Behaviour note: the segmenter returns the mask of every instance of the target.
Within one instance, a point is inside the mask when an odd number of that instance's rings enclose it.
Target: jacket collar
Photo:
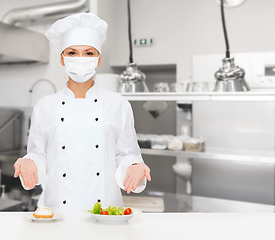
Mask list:
[[[94,97],[96,95],[94,95],[96,91],[96,84],[94,80],[94,85],[86,92],[85,99],[89,99]],[[71,98],[75,98],[75,96],[73,92],[68,88],[68,82],[67,80],[65,88],[63,89],[63,93],[67,96]]]

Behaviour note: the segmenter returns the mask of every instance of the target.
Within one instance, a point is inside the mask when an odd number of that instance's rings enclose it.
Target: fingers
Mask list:
[[[132,189],[134,191],[135,191],[137,187],[140,180],[136,179],[135,180],[133,184]]]
[[[125,192],[127,189],[127,193],[128,195],[131,191],[134,183],[134,179],[132,177],[127,183],[126,187],[125,188]]]
[[[34,162],[30,159],[26,159],[20,158],[22,159],[18,159],[16,163],[14,164],[15,172],[14,177],[18,177],[19,173],[21,175],[23,182],[25,186],[30,188],[31,189],[35,187],[36,186],[34,185],[38,183],[38,175],[36,166]]]
[[[24,172],[24,174],[22,176],[25,186],[30,188],[30,189],[34,188],[36,183],[34,174],[29,172]]]
[[[141,179],[135,178],[137,179],[133,179],[133,180],[129,185],[128,189],[131,188],[129,189],[135,191],[139,183],[142,179]],[[149,173],[149,171],[146,175],[147,180],[150,181],[151,181],[151,178]]]
[[[145,172],[145,176],[148,181],[151,181],[150,170],[146,171]]]
[[[127,171],[126,177],[125,177],[123,185],[125,186],[127,181],[128,180],[130,176],[128,172]]]
[[[123,185],[125,186],[124,190],[129,194],[131,190],[135,191],[141,179],[142,180],[145,176],[148,181],[151,181],[150,171],[149,167],[144,164],[137,164],[139,165],[131,166],[129,167],[127,173],[126,177],[125,177]]]
[[[25,186],[30,188],[31,189],[35,187],[35,180],[34,175],[29,175],[25,173],[23,174],[22,175],[22,176]]]
[[[14,177],[17,178],[20,172],[20,164],[18,164],[18,161],[19,159],[15,162],[14,167],[15,170]]]
[[[30,175],[29,177],[30,181],[29,182],[30,184],[29,185],[30,189],[34,188],[36,183],[35,180],[35,179],[34,175]]]
[[[137,178],[133,179],[135,178],[131,178],[127,183],[127,189],[126,186],[124,190],[128,192],[127,193],[128,195],[131,191],[131,190],[135,191],[137,187],[140,180]]]
[[[136,178],[131,178],[130,180],[129,178],[129,182],[128,180],[124,189],[124,190],[128,192],[127,193],[128,195],[131,191],[131,190],[135,191],[140,181],[140,179]]]
[[[34,174],[35,184],[39,183],[38,182],[38,177],[37,170]]]
[[[146,165],[144,163],[144,174],[147,180],[150,181],[151,181],[150,170],[150,168]]]
[[[17,178],[19,175],[20,171],[19,167],[16,167],[15,169],[14,178]]]
[[[131,180],[129,177],[125,184],[124,190],[127,191],[129,187]]]
[[[23,170],[21,171],[20,172],[21,176],[23,180],[25,186],[28,187],[29,187],[29,180],[27,175],[25,171]]]

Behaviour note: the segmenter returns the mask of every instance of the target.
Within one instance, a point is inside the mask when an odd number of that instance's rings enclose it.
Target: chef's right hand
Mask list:
[[[19,173],[23,179],[24,184],[25,186],[30,188],[31,189],[35,187],[35,183],[36,185],[38,182],[37,168],[36,165],[33,160],[26,158],[20,158],[15,162],[14,167],[15,171],[14,176],[15,178],[19,176]]]

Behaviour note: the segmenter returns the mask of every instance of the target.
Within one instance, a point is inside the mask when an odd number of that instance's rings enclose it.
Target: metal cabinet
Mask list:
[[[193,136],[202,136],[208,138],[206,145],[206,151],[199,153],[180,151],[159,150],[145,149],[141,150],[144,155],[174,157],[170,159],[175,163],[175,158],[179,159],[184,158],[191,158],[193,167],[192,183],[194,195],[260,203],[267,204],[274,204],[274,172],[275,154],[274,150],[275,124],[274,118],[275,100],[275,94],[271,92],[226,93],[211,93],[206,93],[145,93],[123,94],[131,103],[147,101],[165,101],[177,103],[182,102],[192,102],[193,106],[193,116],[192,120]],[[180,189],[183,189],[182,181],[177,179],[175,185],[180,185]],[[158,157],[155,157],[155,161],[158,161]],[[176,187],[177,192],[181,191]],[[179,117],[176,121],[180,121]]]

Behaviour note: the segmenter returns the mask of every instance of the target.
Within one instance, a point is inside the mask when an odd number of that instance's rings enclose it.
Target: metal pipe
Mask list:
[[[1,21],[8,24],[14,25],[17,23],[15,22],[20,22],[29,20],[30,21],[47,17],[52,17],[58,15],[66,14],[74,12],[83,11],[89,11],[89,9],[88,5],[89,1],[87,0],[77,0],[79,1],[74,1],[50,4],[32,7],[14,9],[5,14]]]
[[[34,83],[29,91],[31,94],[33,90],[33,89],[35,86],[36,85],[40,82],[44,82],[42,81],[47,82],[53,87],[53,88],[56,93],[57,91],[55,85],[49,80],[45,79],[42,79],[38,80]]]
[[[131,25],[131,15],[130,4],[130,0],[128,0],[127,5],[128,3],[128,36],[129,40],[128,38],[129,42],[129,63],[133,63],[133,53],[132,40]]]
[[[226,47],[226,58],[230,58],[230,51],[228,37],[227,32],[225,19],[224,12],[224,2],[225,1],[221,0],[220,9],[221,7],[221,12],[222,24],[223,28],[224,36]]]

